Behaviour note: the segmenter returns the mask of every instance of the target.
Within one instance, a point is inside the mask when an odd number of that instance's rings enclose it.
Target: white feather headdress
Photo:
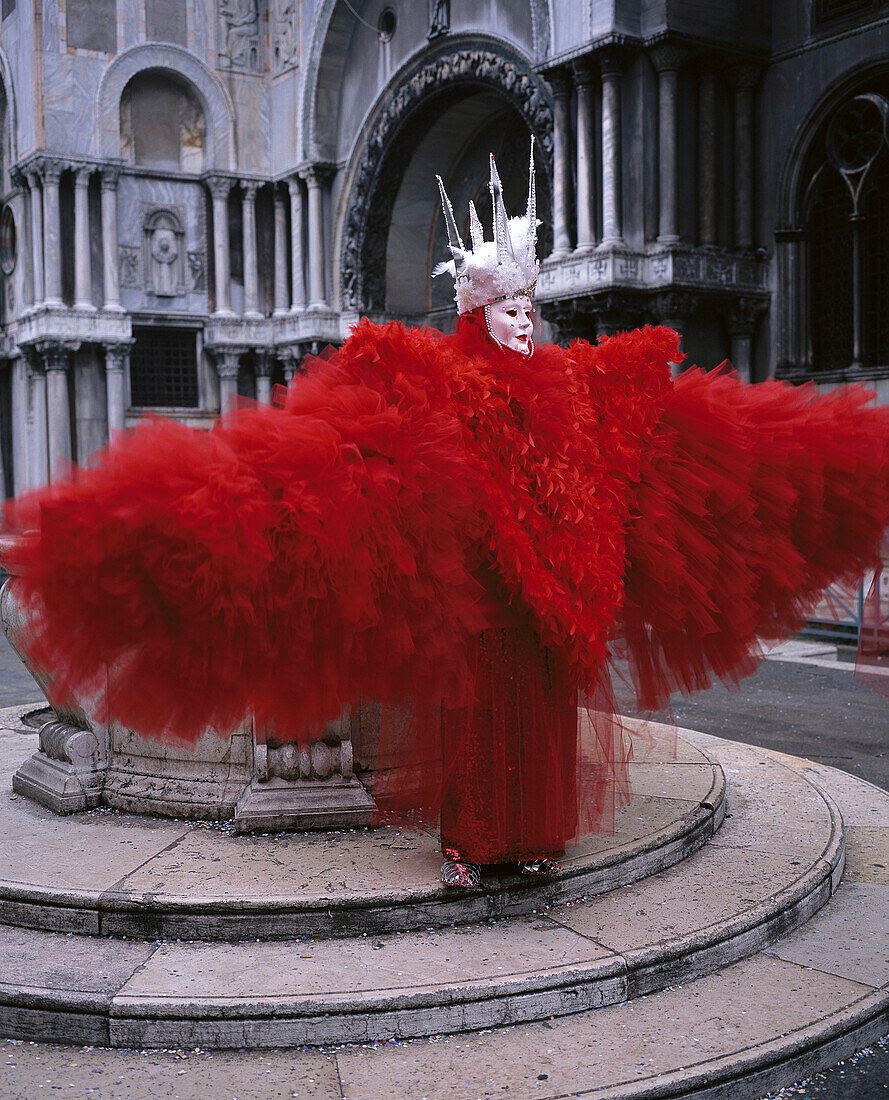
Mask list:
[[[490,157],[490,186],[493,208],[494,241],[486,241],[474,204],[470,201],[470,229],[472,250],[466,249],[458,231],[451,204],[439,175],[438,180],[452,259],[437,265],[433,271],[433,277],[448,272],[455,280],[455,300],[460,314],[491,303],[519,296],[533,297],[539,271],[536,249],[537,226],[534,163],[534,140],[532,136],[527,211],[523,217],[507,218],[503,200],[502,188],[493,153]]]

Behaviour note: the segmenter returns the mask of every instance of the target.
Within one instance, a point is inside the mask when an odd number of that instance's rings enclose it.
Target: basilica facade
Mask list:
[[[61,460],[85,461],[114,432],[153,410],[205,428],[235,393],[268,401],[273,383],[291,379],[304,355],[343,340],[359,315],[446,327],[453,323],[452,283],[429,278],[447,250],[434,175],[441,174],[460,217],[474,198],[488,226],[486,155],[496,153],[509,209],[523,210],[530,135],[536,137],[542,266],[536,299],[551,338],[564,341],[654,321],[682,331],[686,353],[704,367],[729,359],[746,378],[812,379],[824,386],[862,378],[889,402],[889,8],[885,0],[268,0],[0,0],[0,456],[6,496],[43,483]]]

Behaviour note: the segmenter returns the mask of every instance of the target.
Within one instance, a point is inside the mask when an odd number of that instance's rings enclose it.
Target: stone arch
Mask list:
[[[335,53],[327,48],[331,37],[339,33],[336,24],[337,17],[342,17],[343,34],[356,16],[342,0],[321,0],[315,17],[299,107],[301,153],[304,160],[326,161],[335,159],[334,150],[322,142],[318,135],[317,119],[319,107],[319,90],[325,87],[338,88],[343,65]],[[548,54],[552,37],[552,21],[551,0],[527,0],[531,16],[534,53],[537,60],[541,60]]]
[[[516,110],[538,142],[540,158],[538,165],[551,178],[552,150],[552,104],[547,86],[522,58],[493,43],[456,46],[451,41],[449,49],[425,57],[383,93],[351,161],[344,186],[339,250],[341,298],[343,309],[361,311],[379,307],[379,286],[366,284],[371,252],[378,257],[387,237],[396,190],[392,180],[384,180],[387,159],[396,143],[412,141],[412,128],[423,125],[424,110],[450,96],[462,96],[475,89],[495,93]]]
[[[234,108],[228,93],[212,72],[188,50],[171,44],[150,43],[132,47],[122,53],[109,65],[102,78],[96,99],[96,144],[99,154],[112,160],[120,157],[119,107],[122,94],[129,81],[139,73],[149,69],[167,70],[178,79],[189,83],[202,104],[207,126],[205,168],[230,169],[236,168]]]
[[[0,47],[0,75],[7,104],[7,118],[6,123],[9,133],[9,155],[10,159],[9,168],[18,161],[17,113],[15,96],[11,70],[6,52]]]

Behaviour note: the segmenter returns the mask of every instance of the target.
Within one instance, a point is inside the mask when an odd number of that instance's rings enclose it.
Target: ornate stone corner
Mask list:
[[[369,825],[374,808],[374,801],[354,774],[350,715],[346,714],[339,723],[331,723],[321,738],[303,744],[289,743],[279,746],[256,744],[254,750],[254,779],[237,804],[234,816],[235,831],[241,833],[263,831],[308,830]]]
[[[39,728],[39,751],[31,756],[13,775],[12,786],[14,791],[60,814],[70,814],[97,806],[102,802],[109,750],[107,734],[62,720],[55,714]]]

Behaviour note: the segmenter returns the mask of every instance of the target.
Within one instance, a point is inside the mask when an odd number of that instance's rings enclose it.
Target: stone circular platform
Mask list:
[[[615,889],[665,869],[690,855],[716,832],[724,814],[725,780],[718,763],[686,741],[675,748],[673,731],[649,724],[639,742],[643,758],[630,765],[634,802],[617,813],[614,834],[589,837],[568,852],[560,874],[542,881],[507,872],[485,878],[482,890],[466,896],[443,888],[438,881],[440,858],[436,834],[388,829],[238,836],[225,827],[97,810],[61,817],[21,796],[6,794],[0,801],[0,922],[57,932],[153,939],[223,940],[284,939],[295,936],[335,937],[465,924],[492,918],[526,914],[546,906]],[[0,713],[0,770],[7,778],[35,747],[35,733],[20,723],[21,708]]]
[[[831,896],[844,866],[843,830],[837,809],[801,774],[746,746],[721,744],[717,755],[682,741],[678,762],[636,764],[637,797],[621,819],[622,833],[598,840],[602,849],[575,852],[557,882],[539,888],[512,877],[492,882],[481,895],[452,898],[428,882],[438,866],[433,837],[389,833],[332,834],[311,838],[314,870],[298,880],[311,896],[260,896],[258,881],[284,883],[292,890],[289,846],[304,845],[307,837],[236,838],[203,827],[98,814],[60,820],[8,796],[0,826],[6,868],[5,925],[0,925],[0,1034],[128,1047],[262,1048],[364,1042],[523,1025],[617,1005],[706,976],[768,947],[776,938],[805,923]],[[140,927],[179,922],[192,935],[138,940],[98,934],[111,918]],[[400,893],[377,894],[367,886],[373,868],[357,861],[372,854],[407,880]],[[235,942],[196,933],[201,920],[229,931],[246,917],[274,933]],[[64,879],[87,867],[115,878],[104,890],[77,888]],[[96,924],[76,935],[32,927],[48,919],[70,920],[72,913]],[[0,733],[0,750],[13,757],[30,750],[29,737],[12,727]],[[559,904],[557,894],[583,882],[585,876],[605,892]],[[300,913],[308,927],[283,942],[274,918],[295,921]],[[728,778],[731,814],[714,834],[722,806],[722,774]],[[220,913],[218,891],[224,881],[239,909]],[[344,935],[342,913],[369,923]],[[428,919],[449,910],[460,918],[450,926]],[[393,913],[413,927],[393,931]],[[186,881],[194,887],[191,895],[171,893]],[[382,913],[389,929],[372,930]],[[41,896],[27,900],[28,882]]]

